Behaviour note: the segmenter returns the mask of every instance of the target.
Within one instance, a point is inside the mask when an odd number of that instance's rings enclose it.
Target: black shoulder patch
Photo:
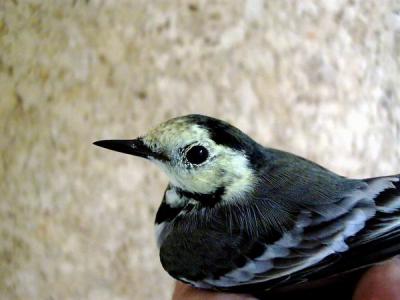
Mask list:
[[[168,190],[169,190],[170,186],[168,185],[167,189],[165,190],[163,199],[159,208],[158,209],[156,216],[155,222],[156,224],[160,224],[163,222],[168,222],[172,220],[182,211],[183,207],[173,207],[168,204],[165,200],[165,195]]]
[[[169,205],[163,200],[156,214],[155,222],[156,224],[160,224],[164,222],[168,222],[172,220],[182,211],[183,207],[173,207]]]

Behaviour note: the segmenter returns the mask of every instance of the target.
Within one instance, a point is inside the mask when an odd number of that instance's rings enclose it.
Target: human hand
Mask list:
[[[236,294],[217,292],[199,289],[190,286],[181,282],[177,282],[175,288],[172,299],[175,300],[205,300],[251,300],[256,299],[248,295]]]
[[[393,259],[382,264],[377,265],[373,267],[364,274],[357,286],[352,300],[396,300],[400,299],[400,258],[393,258]],[[172,300],[181,300],[185,299],[196,300],[226,300],[230,299],[235,300],[246,300],[255,299],[248,295],[233,294],[209,291],[195,288],[177,281]]]
[[[382,264],[373,267],[365,273],[359,282],[355,291],[353,298],[353,300],[396,300],[400,299],[400,257],[396,257]]]

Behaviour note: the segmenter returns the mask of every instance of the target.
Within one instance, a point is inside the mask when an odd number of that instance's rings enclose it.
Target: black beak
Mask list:
[[[163,154],[153,152],[149,147],[144,144],[141,138],[130,140],[102,140],[92,143],[97,146],[102,147],[107,149],[132,155],[147,158],[152,157],[161,160],[166,160],[166,158]]]

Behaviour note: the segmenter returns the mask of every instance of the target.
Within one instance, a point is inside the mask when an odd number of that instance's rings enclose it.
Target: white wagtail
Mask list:
[[[155,219],[157,241],[160,251],[160,260],[165,270],[176,279],[200,288],[245,292],[257,295],[279,295],[280,291],[296,291],[297,287],[324,281],[376,263],[400,253],[400,175],[364,179],[349,179],[338,175],[304,158],[279,150],[263,147],[238,129],[223,121],[202,115],[187,115],[164,122],[144,136],[131,140],[101,140],[93,144],[109,149],[142,157],[157,164],[168,176],[170,181]]]

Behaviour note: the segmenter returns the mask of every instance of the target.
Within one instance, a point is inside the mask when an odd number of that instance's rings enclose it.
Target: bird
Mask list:
[[[156,164],[170,178],[155,218],[155,234],[161,263],[164,269],[174,278],[197,288],[250,294],[260,299],[322,299],[315,296],[318,289],[325,294],[325,299],[346,293],[341,299],[350,299],[354,281],[365,268],[400,254],[400,174],[364,179],[352,179],[337,174],[305,158],[280,150],[263,146],[229,123],[212,117],[198,114],[190,114],[168,120],[152,129],[146,134],[135,139],[101,140],[94,142],[96,146],[144,158]]]

